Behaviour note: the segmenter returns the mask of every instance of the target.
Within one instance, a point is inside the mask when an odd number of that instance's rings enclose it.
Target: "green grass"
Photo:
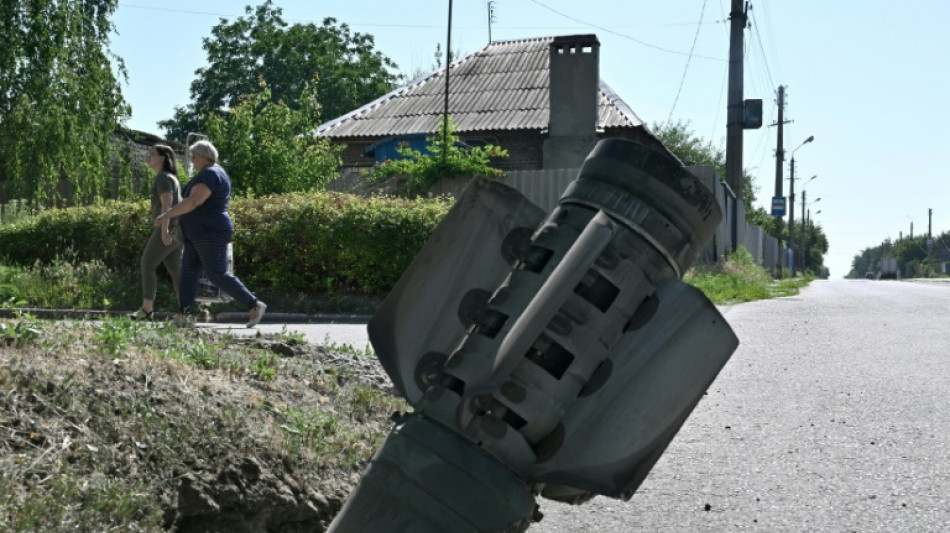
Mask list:
[[[28,267],[0,265],[0,307],[25,307],[67,309],[135,309],[141,304],[141,280],[136,276],[124,276],[110,270],[101,261],[73,262],[68,251],[48,264],[37,263]],[[170,310],[175,301],[170,281],[160,287],[157,306],[167,306]]]

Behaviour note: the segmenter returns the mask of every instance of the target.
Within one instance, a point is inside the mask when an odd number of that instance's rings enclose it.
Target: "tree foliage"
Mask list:
[[[725,178],[725,150],[696,136],[689,128],[687,123],[681,121],[674,123],[654,124],[653,131],[660,141],[686,165],[704,165],[714,167],[721,180]],[[743,170],[745,186],[742,192],[742,199],[746,213],[746,218],[749,223],[763,228],[765,232],[783,242],[788,242],[788,227],[781,218],[773,217],[760,207],[754,207],[758,188],[755,182],[755,177]],[[806,230],[806,263],[809,269],[819,273],[824,270],[823,256],[828,250],[828,241],[820,225],[811,224],[810,220]],[[796,226],[796,249],[800,246],[801,226]]]
[[[226,117],[210,112],[205,118],[205,130],[220,151],[221,161],[232,179],[235,193],[247,195],[262,195],[322,189],[326,182],[335,177],[340,164],[339,153],[343,147],[331,145],[328,139],[310,135],[314,123],[319,121],[315,84],[306,84],[296,99],[300,107],[292,109],[281,100],[275,101],[267,84],[261,79],[258,92],[241,98],[238,104],[230,109]]]
[[[203,39],[208,66],[197,70],[190,89],[192,102],[185,107],[176,108],[174,118],[159,123],[171,139],[184,140],[189,131],[197,131],[201,124],[201,117],[210,112],[218,112],[238,104],[242,96],[258,93],[257,80],[265,80],[275,101],[280,100],[293,110],[307,104],[299,99],[315,75],[319,80],[319,100],[323,117],[337,117],[367,103],[391,90],[401,78],[390,70],[397,66],[375,49],[374,39],[371,35],[351,32],[347,24],[338,24],[335,18],[325,18],[320,26],[313,24],[287,24],[282,17],[282,10],[268,0],[256,8],[246,7],[246,15],[231,22],[224,18],[212,30],[211,36]]]
[[[674,123],[670,122],[654,125],[654,133],[664,145],[680,159],[684,165],[701,165],[714,167],[719,178],[725,180],[726,157],[724,149],[700,138],[690,129],[688,123],[681,121]],[[757,186],[754,177],[743,170],[744,183],[742,200],[748,217],[755,212],[754,204],[756,199]]]
[[[881,272],[882,258],[893,257],[897,259],[898,269],[904,277],[926,277],[942,274],[940,266],[946,256],[950,254],[950,231],[933,237],[933,248],[927,249],[927,237],[923,235],[911,238],[907,237],[894,241],[886,239],[879,245],[867,248],[853,257],[851,270],[846,277],[851,278],[862,278],[869,272],[876,276]]]
[[[113,28],[111,19],[119,0],[4,0],[0,5],[0,202],[23,198],[33,205],[63,202],[65,196],[84,203],[112,195],[111,179],[119,152],[112,135],[130,113],[109,59],[115,60],[119,77],[125,78],[122,60],[111,55],[108,49],[109,35]]]

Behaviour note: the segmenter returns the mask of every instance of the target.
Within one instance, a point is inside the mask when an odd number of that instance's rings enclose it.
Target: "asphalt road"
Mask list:
[[[632,500],[626,502],[600,497],[578,507],[541,500],[544,519],[529,529],[529,533],[606,532],[694,533],[753,532],[950,532],[950,321],[950,284],[855,280],[815,281],[798,296],[720,308],[742,343]],[[265,324],[258,327],[262,332],[299,331],[312,341],[347,344],[363,350],[368,344],[364,324]],[[214,324],[214,328],[233,328],[235,334],[256,334],[242,326]]]
[[[533,533],[600,532],[950,532],[950,308],[950,286],[902,282],[836,280],[814,282],[798,296],[737,305],[722,311],[742,343],[632,500],[626,502],[599,497],[580,507],[542,502],[543,521],[528,530]]]

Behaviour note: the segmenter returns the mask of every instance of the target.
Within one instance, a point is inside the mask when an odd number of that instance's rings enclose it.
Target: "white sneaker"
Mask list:
[[[247,328],[251,328],[255,326],[260,323],[265,313],[267,306],[264,302],[258,301],[256,305],[250,310],[249,315],[249,320],[247,324]]]

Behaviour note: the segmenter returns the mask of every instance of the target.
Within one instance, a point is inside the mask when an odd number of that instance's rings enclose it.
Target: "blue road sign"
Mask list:
[[[771,215],[777,217],[783,217],[786,213],[786,197],[772,197],[772,206]]]

